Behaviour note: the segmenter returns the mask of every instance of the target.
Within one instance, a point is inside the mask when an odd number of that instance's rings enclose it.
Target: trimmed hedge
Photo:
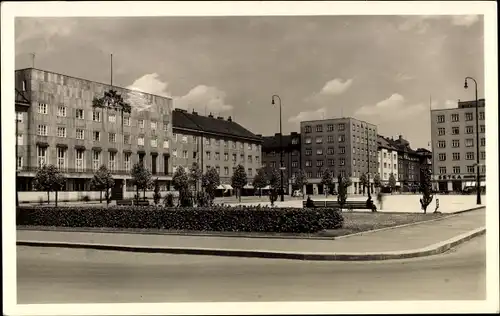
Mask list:
[[[202,231],[249,232],[298,233],[314,233],[326,229],[342,228],[344,220],[341,213],[336,209],[319,208],[313,209],[281,208],[251,207],[223,207],[175,208],[143,207],[125,206],[104,208],[92,207],[38,207],[19,207],[19,213],[17,217],[17,225],[32,226],[75,227],[98,227],[117,228],[156,229]]]

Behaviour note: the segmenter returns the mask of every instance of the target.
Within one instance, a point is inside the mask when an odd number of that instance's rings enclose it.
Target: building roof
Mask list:
[[[397,150],[397,148],[393,146],[390,142],[390,140],[381,135],[377,135],[377,143],[379,148],[383,148],[391,150]]]
[[[265,136],[263,137],[263,141],[262,150],[266,151],[275,150],[280,148],[280,140],[279,133],[277,133],[273,136]],[[283,147],[286,148],[295,147],[300,150],[300,134],[298,133],[293,133],[289,135],[283,135],[282,142]],[[298,139],[298,143],[296,144],[292,144],[292,140],[293,138],[297,138]]]
[[[207,133],[238,138],[243,138],[258,141],[262,141],[262,137],[256,135],[251,132],[232,120],[230,117],[226,120],[221,117],[217,118],[210,116],[205,116],[199,115],[195,112],[191,113],[181,109],[175,109],[172,114],[173,128],[176,129],[184,129]]]

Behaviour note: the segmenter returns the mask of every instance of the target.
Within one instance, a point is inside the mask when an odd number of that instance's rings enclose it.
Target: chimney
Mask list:
[[[291,132],[291,135],[297,135],[299,133],[295,132]]]
[[[230,122],[232,122],[232,119],[230,115],[227,120]]]
[[[223,117],[219,116],[218,115],[217,119],[221,120],[225,119]]]
[[[399,140],[402,140],[403,138],[403,136],[401,135],[399,135]]]
[[[275,133],[275,136],[279,136],[281,134],[279,133]]]
[[[198,115],[198,112],[194,111],[194,110],[193,108],[192,114],[194,115]]]
[[[211,112],[210,113],[208,116],[209,118],[213,118],[213,116]]]

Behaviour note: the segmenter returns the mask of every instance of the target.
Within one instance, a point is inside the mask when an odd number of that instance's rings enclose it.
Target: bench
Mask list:
[[[132,206],[132,200],[116,200],[116,205],[119,206]]]
[[[134,205],[137,206],[148,206],[150,205],[149,200],[140,200],[138,201],[134,201]]]
[[[372,208],[368,207],[366,201],[346,201],[345,205],[342,208],[344,209],[370,209]],[[326,203],[326,207],[329,208],[341,208],[341,207],[338,201],[327,201]]]
[[[313,201],[313,203],[314,207],[318,207],[317,208],[321,207],[325,207],[325,201]],[[303,207],[306,208],[307,201],[303,201]]]

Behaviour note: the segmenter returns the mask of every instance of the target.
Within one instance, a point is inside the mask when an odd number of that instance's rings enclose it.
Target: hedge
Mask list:
[[[32,226],[114,228],[158,229],[198,231],[255,232],[294,233],[314,233],[326,229],[337,229],[343,226],[343,216],[337,209],[325,208],[307,209],[285,208],[247,207],[177,208],[124,206],[104,208],[96,207],[56,207],[39,206],[35,207],[18,207],[17,225]]]

